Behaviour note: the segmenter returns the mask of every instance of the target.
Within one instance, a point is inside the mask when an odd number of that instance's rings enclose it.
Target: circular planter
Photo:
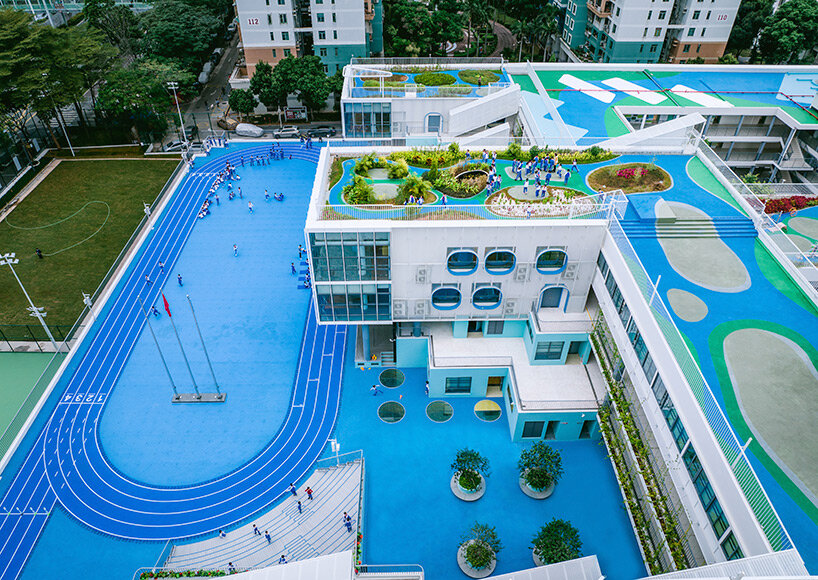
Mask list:
[[[450,489],[456,497],[464,501],[470,502],[478,500],[484,495],[486,486],[484,477],[480,474],[480,484],[477,490],[472,492],[464,489],[459,483],[459,473],[455,473],[450,480]]]
[[[491,564],[485,568],[481,569],[476,569],[471,567],[466,560],[465,555],[465,548],[476,540],[470,540],[458,547],[457,556],[457,562],[459,567],[463,573],[471,578],[479,579],[488,577],[493,573],[496,567],[496,558],[492,560]]]
[[[540,500],[548,498],[553,492],[556,484],[552,482],[546,489],[538,491],[528,486],[525,481],[523,476],[521,475],[518,480],[521,491],[530,498]]]
[[[535,551],[532,548],[532,558],[535,565],[535,566],[539,567],[544,565],[544,564],[537,555]]]
[[[480,169],[471,170],[465,171],[457,175],[456,178],[459,181],[463,179],[472,177],[483,176],[488,177],[488,173],[485,171]]]

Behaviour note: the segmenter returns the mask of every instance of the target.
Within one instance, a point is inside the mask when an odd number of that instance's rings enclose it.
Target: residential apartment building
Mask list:
[[[707,63],[715,63],[723,54],[741,1],[734,0],[691,0],[589,0],[585,3],[569,0],[564,6],[566,10],[562,34],[563,40],[573,49],[585,49],[586,56],[597,62],[622,63],[626,62],[647,63],[663,62],[684,63],[691,59],[702,58]]]
[[[251,77],[257,62],[262,61],[274,64],[288,56],[301,56],[313,54],[320,57],[327,72],[331,74],[338,70],[352,58],[380,54],[383,49],[383,6],[381,0],[236,0],[236,9],[238,16],[241,42],[246,60],[247,74]]]

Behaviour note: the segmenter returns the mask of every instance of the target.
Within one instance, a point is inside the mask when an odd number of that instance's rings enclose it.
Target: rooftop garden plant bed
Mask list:
[[[672,184],[672,180],[669,174],[657,165],[646,163],[630,163],[624,164],[611,165],[599,168],[590,173],[587,179],[590,187],[597,191],[608,191],[620,189],[625,193],[635,193],[664,191],[670,188]]]
[[[383,77],[384,82],[391,82],[400,83],[405,82],[408,78],[408,76],[404,74],[393,74],[389,77]],[[364,82],[364,86],[372,86],[367,84],[372,81],[379,83],[382,77],[374,76],[364,76],[359,78]]]
[[[487,182],[489,165],[481,163],[473,163],[469,164],[461,163],[439,172],[435,178],[431,180],[435,188],[448,196],[459,198],[467,198],[475,196],[484,190]],[[430,180],[431,171],[423,176]]]
[[[416,167],[431,168],[435,163],[440,167],[447,167],[466,158],[459,148],[450,146],[448,149],[413,149],[409,151],[402,151],[394,152],[389,155],[389,159],[396,161],[400,159],[406,160],[408,164]]]
[[[527,199],[514,195],[522,190],[522,185],[502,189],[489,197],[487,203],[494,198],[499,197],[496,202],[502,205],[504,202],[511,203],[517,202],[522,203],[547,204],[558,204],[567,203],[576,198],[585,197],[585,194],[576,190],[568,188],[553,186],[546,186],[548,196],[536,199]],[[529,186],[529,192],[533,191],[535,187]],[[505,201],[504,197],[511,198]]]
[[[497,82],[500,78],[500,70],[462,70],[458,72],[458,76],[463,82],[475,85],[485,85],[489,83]]]
[[[456,85],[442,86],[438,88],[438,96],[453,96],[470,94],[474,91],[474,87],[467,85],[458,84]]]
[[[570,209],[569,205],[571,198],[565,197],[548,198],[528,201],[518,200],[512,197],[508,193],[509,188],[504,188],[488,197],[486,203],[487,209],[496,215],[503,217],[525,218],[530,217],[561,217],[569,215]],[[574,215],[593,211],[594,203],[586,196],[572,190],[564,190],[573,193],[572,197],[575,198]],[[587,202],[583,203],[584,198]]]
[[[799,195],[781,198],[768,199],[765,204],[765,212],[769,214],[784,212],[790,212],[799,210],[808,207],[818,205],[818,198],[810,198]]]
[[[451,74],[440,72],[424,72],[415,76],[414,79],[416,83],[428,86],[436,86],[451,85],[455,84],[457,79]]]
[[[516,159],[522,161],[527,161],[539,157],[557,155],[561,164],[570,164],[575,160],[579,164],[597,163],[618,157],[615,153],[609,151],[597,146],[593,146],[584,150],[578,151],[559,149],[541,148],[534,146],[527,150],[523,150],[521,146],[516,143],[512,143],[503,151],[498,151],[498,158],[507,160]]]

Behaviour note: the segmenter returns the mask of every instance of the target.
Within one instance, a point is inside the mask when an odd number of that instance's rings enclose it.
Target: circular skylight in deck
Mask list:
[[[379,380],[382,385],[388,388],[395,388],[400,386],[404,383],[405,377],[402,371],[395,369],[387,369],[382,371],[379,377]]]
[[[382,403],[378,409],[379,418],[386,423],[398,423],[405,415],[405,408],[400,403],[393,401]]]
[[[433,401],[426,406],[426,413],[429,419],[437,423],[443,423],[449,420],[453,415],[453,408],[447,401]]]

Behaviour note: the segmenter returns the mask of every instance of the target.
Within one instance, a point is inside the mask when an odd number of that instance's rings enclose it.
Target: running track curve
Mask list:
[[[82,524],[100,532],[126,539],[156,541],[189,537],[212,532],[244,520],[286,495],[289,482],[301,480],[321,454],[336,422],[347,327],[317,325],[311,302],[296,372],[290,409],[277,435],[263,450],[241,467],[207,482],[177,488],[149,485],[127,478],[108,462],[100,443],[98,425],[108,398],[145,323],[137,297],[152,305],[193,228],[214,175],[228,160],[236,166],[241,155],[266,153],[268,145],[224,152],[190,172],[164,209],[154,232],[148,237],[112,296],[113,304],[95,334],[84,339],[92,342],[73,374],[60,379],[61,398],[0,503],[0,580],[17,578],[57,502]],[[295,158],[317,161],[318,152],[287,144],[283,148]],[[169,266],[163,276],[156,267],[160,259]],[[146,273],[155,283],[146,286]]]

